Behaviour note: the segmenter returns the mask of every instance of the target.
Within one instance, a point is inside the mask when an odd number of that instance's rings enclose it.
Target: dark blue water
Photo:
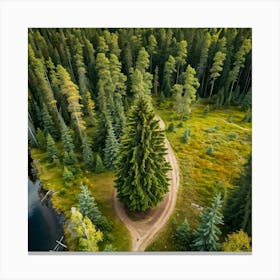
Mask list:
[[[40,189],[40,180],[33,182],[28,178],[28,251],[48,251],[54,249],[56,242],[63,234],[63,223],[64,217],[57,214],[49,202],[45,203],[41,203],[41,198],[40,193],[43,193]]]

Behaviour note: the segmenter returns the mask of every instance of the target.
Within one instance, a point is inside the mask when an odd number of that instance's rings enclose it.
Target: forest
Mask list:
[[[28,134],[29,152],[37,178],[45,191],[51,191],[49,201],[56,212],[64,216],[63,227],[64,245],[62,250],[87,252],[150,251],[252,252],[252,37],[252,30],[248,28],[28,28]]]

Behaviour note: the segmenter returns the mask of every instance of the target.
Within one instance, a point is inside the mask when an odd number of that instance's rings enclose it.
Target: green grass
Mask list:
[[[222,192],[226,195],[229,189],[234,188],[233,183],[233,179],[238,177],[242,170],[242,166],[246,161],[248,156],[251,152],[251,123],[242,122],[245,112],[240,111],[236,108],[213,110],[210,105],[210,111],[207,116],[203,116],[204,104],[193,104],[191,118],[184,120],[182,128],[177,126],[180,122],[180,117],[174,111],[172,101],[167,100],[156,113],[165,121],[166,129],[172,121],[176,128],[176,132],[167,132],[166,134],[174,150],[180,169],[180,183],[175,211],[165,226],[159,233],[151,244],[147,247],[146,251],[174,251],[176,248],[172,237],[177,226],[187,218],[191,227],[195,229],[200,221],[199,216],[201,212],[190,204],[195,203],[206,208],[210,203],[214,194],[218,192]],[[182,143],[182,136],[187,128],[191,128],[191,135],[187,144]],[[213,148],[213,154],[207,154],[206,152],[211,145]],[[232,117],[232,124],[227,121],[230,114]]]
[[[50,189],[56,192],[52,197],[52,203],[54,208],[59,212],[64,214],[67,222],[70,216],[70,211],[71,207],[78,207],[78,195],[80,192],[80,186],[82,182],[86,183],[88,187],[95,199],[101,212],[113,225],[112,235],[113,239],[110,243],[116,251],[129,251],[131,246],[130,234],[124,225],[115,213],[112,201],[114,190],[114,177],[113,172],[107,171],[100,174],[94,174],[93,172],[83,171],[75,180],[72,186],[65,187],[62,176],[63,168],[61,165],[56,166],[53,164],[48,163],[47,157],[47,153],[43,153],[37,149],[32,149],[32,158],[34,159],[34,163],[38,172],[38,175],[45,189]],[[105,246],[104,242],[100,244],[101,250]]]

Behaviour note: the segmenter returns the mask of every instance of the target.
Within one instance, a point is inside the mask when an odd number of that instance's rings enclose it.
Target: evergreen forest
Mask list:
[[[252,53],[252,30],[248,28],[28,28],[28,137],[30,161],[48,201],[58,214],[63,215],[63,250],[88,252],[171,251],[201,251],[250,252],[252,248]]]

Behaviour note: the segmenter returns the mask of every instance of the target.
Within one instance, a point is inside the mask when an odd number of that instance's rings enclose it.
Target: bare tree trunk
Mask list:
[[[212,95],[212,93],[214,86],[215,80],[213,80],[211,84],[211,87],[209,97],[213,96]]]

